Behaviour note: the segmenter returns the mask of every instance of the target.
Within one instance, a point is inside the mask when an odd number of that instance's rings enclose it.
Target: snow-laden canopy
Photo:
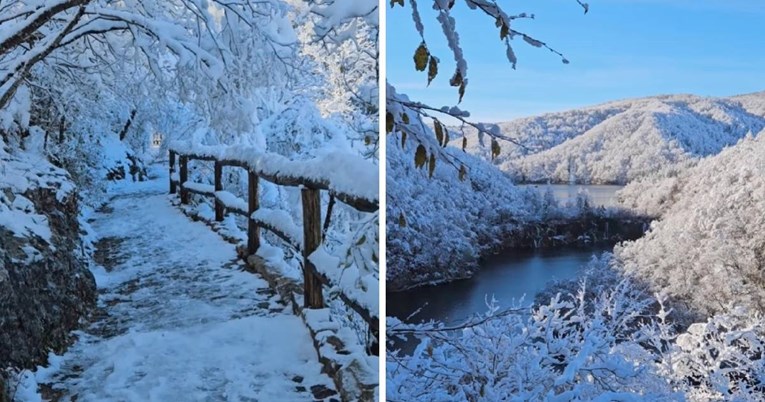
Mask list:
[[[50,161],[90,208],[105,202],[113,180],[140,171],[137,178],[146,173],[146,164],[166,162],[168,144],[179,139],[195,146],[248,148],[270,157],[265,162],[283,165],[293,160],[303,174],[323,180],[330,176],[333,190],[350,192],[372,203],[377,203],[377,99],[377,2],[262,0],[24,0],[0,2],[0,148],[14,163],[0,177],[19,175],[17,167],[37,158]],[[378,215],[337,205],[325,226],[323,250],[349,291],[378,285]],[[262,205],[293,217],[301,214],[300,190],[262,183]],[[246,192],[246,172],[225,172],[224,192],[229,200]],[[0,201],[0,226],[19,221],[18,213],[33,215],[20,201]],[[284,250],[281,263],[300,271],[298,254],[275,238],[264,238]],[[210,168],[192,161],[189,179],[204,185],[211,182]],[[44,235],[44,224],[15,225],[13,230],[33,235]],[[334,306],[333,319],[341,322],[354,312]],[[208,200],[193,198],[192,205],[200,210],[210,207]],[[327,211],[331,200],[325,191],[321,211]],[[370,297],[369,309],[377,311],[377,297]],[[361,330],[357,336],[365,343],[369,335]],[[122,175],[113,174],[116,164],[122,168]],[[355,179],[365,180],[360,187],[351,182]]]

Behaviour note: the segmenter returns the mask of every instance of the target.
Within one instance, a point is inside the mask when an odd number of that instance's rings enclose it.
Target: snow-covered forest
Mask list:
[[[393,401],[645,401],[763,401],[765,393],[765,323],[763,316],[763,260],[765,240],[762,218],[765,214],[764,166],[765,92],[721,98],[690,95],[666,95],[610,102],[596,106],[518,119],[506,123],[482,124],[471,120],[469,113],[456,106],[434,107],[420,103],[397,90],[394,82],[388,84],[387,195],[388,289],[395,291],[479,275],[484,256],[513,242],[525,226],[538,229],[542,223],[558,219],[605,216],[653,220],[639,239],[619,243],[612,251],[595,256],[576,279],[551,282],[528,303],[502,295],[485,294],[486,313],[455,321],[456,308],[443,310],[442,318],[424,322],[417,315],[431,306],[422,305],[409,316],[388,316],[387,399]],[[461,99],[472,95],[464,77],[469,60],[464,60],[451,2],[434,2],[436,22],[426,19],[417,3],[392,2],[392,13],[402,4],[417,30],[442,29],[457,70],[450,82]],[[591,209],[585,196],[571,206],[560,205],[550,192],[531,191],[517,184],[530,183],[627,184],[619,193],[616,209]],[[517,63],[511,39],[523,39],[534,47],[550,47],[513,30],[518,20],[529,15],[502,10],[495,2],[465,1],[461,16],[468,12],[489,14],[507,47],[510,64]],[[444,298],[472,304],[483,282],[468,280],[464,287],[440,285],[426,289],[434,305],[444,304]],[[414,52],[414,66],[430,83],[444,67],[437,55],[432,55],[423,35],[423,45]],[[493,275],[489,277],[512,281],[513,271]],[[420,288],[388,297],[408,297]]]
[[[660,169],[670,169],[678,165],[686,165],[706,156],[713,155],[747,135],[756,133],[765,128],[765,118],[757,108],[765,99],[765,93],[761,93],[725,98],[711,98],[688,95],[670,95],[612,102],[592,107],[519,119],[490,125],[496,130],[515,141],[497,140],[504,152],[492,159],[489,143],[481,144],[474,127],[452,127],[451,144],[461,148],[464,138],[467,152],[492,162],[518,182],[597,183],[625,184]]]
[[[200,0],[145,1],[65,0],[0,1],[0,262],[0,331],[1,399],[8,393],[19,400],[38,400],[55,375],[28,372],[51,361],[66,362],[84,352],[70,331],[97,326],[110,291],[130,284],[130,274],[145,275],[153,262],[137,248],[125,252],[143,262],[116,276],[104,270],[103,243],[117,242],[90,226],[110,230],[103,222],[115,197],[166,197],[169,144],[247,149],[250,155],[267,156],[262,163],[278,161],[285,175],[291,161],[336,178],[353,170],[355,181],[344,187],[359,197],[377,203],[378,140],[378,1],[321,0],[212,1]],[[376,373],[376,357],[365,354],[377,342],[353,311],[340,301],[339,294],[349,294],[373,312],[378,311],[378,214],[358,212],[324,193],[320,201],[324,221],[321,260],[335,263],[339,282],[327,289],[328,317],[314,321],[340,330],[345,340],[359,347],[339,365],[356,365]],[[301,221],[301,189],[260,181],[261,210],[280,210],[278,217],[285,225]],[[264,231],[264,258],[291,278],[302,278],[303,260],[300,250]],[[247,171],[227,168],[222,183],[227,194],[247,199]],[[168,215],[182,212],[146,203],[144,212],[157,223],[136,236],[157,236]],[[212,163],[189,161],[188,181],[213,184]],[[204,219],[215,206],[213,200],[194,195],[187,210]],[[312,377],[323,388],[308,391],[316,400],[326,387],[336,393],[328,378],[295,372],[295,378]],[[222,226],[235,237],[246,231],[247,223],[229,216]],[[274,324],[272,336],[300,339],[307,329],[278,334],[293,324]],[[275,387],[258,396],[256,388],[230,397],[280,397]],[[58,384],[72,397],[87,400],[87,389]],[[129,400],[146,400],[139,387]],[[172,244],[157,242],[152,246],[162,252]],[[236,257],[234,249],[221,249],[221,256]],[[133,236],[129,224],[118,237]],[[293,357],[303,360],[312,354],[301,352]],[[363,384],[376,384],[376,378],[364,378]],[[287,374],[294,359],[283,363]],[[188,370],[204,369],[204,361]],[[314,386],[306,381],[297,390]],[[181,265],[195,262],[172,260]],[[186,396],[163,394],[173,399]]]
[[[539,224],[580,219],[590,216],[617,216],[621,214],[632,215],[629,211],[590,207],[587,193],[583,193],[573,202],[563,203],[556,199],[548,188],[544,191],[516,186],[511,178],[487,162],[450,146],[443,148],[444,154],[465,168],[466,174],[462,179],[451,163],[436,163],[432,173],[417,167],[411,159],[416,143],[401,143],[400,138],[388,137],[387,158],[387,195],[388,205],[386,278],[388,289],[404,289],[425,284],[439,283],[469,277],[477,271],[480,259],[505,247],[508,239],[523,233],[537,232]]]
[[[747,13],[765,17],[765,7],[754,2],[605,2],[508,2],[477,0],[0,0],[0,402],[201,401],[481,401],[618,401],[765,402],[765,93],[753,65],[763,51],[749,31],[733,35]]]
[[[559,283],[536,297],[533,307],[500,305],[490,301],[487,313],[458,325],[448,326],[442,323],[408,324],[389,317],[388,335],[394,337],[416,337],[423,340],[411,356],[398,352],[389,352],[388,397],[398,401],[405,395],[428,395],[421,400],[451,400],[455,398],[483,401],[517,398],[521,400],[571,400],[762,401],[765,368],[762,293],[763,215],[765,211],[763,137],[749,137],[669,179],[657,173],[650,196],[628,186],[621,197],[653,206],[661,198],[661,216],[642,239],[622,244],[589,264],[586,275],[576,281]]]
[[[623,198],[635,198],[635,204],[647,203],[654,206],[661,199],[661,217],[643,238],[617,247],[614,254],[626,271],[640,278],[667,296],[682,301],[684,308],[677,307],[676,312],[686,314],[695,313],[704,316],[739,308],[761,312],[765,307],[765,288],[763,284],[765,243],[763,214],[765,209],[765,137],[761,133],[755,137],[749,136],[715,156],[701,160],[698,164],[669,179],[658,177],[650,190],[636,194],[631,185],[621,192]],[[690,255],[673,250],[687,250]]]

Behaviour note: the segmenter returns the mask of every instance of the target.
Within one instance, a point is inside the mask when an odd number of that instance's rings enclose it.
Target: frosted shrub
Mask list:
[[[765,399],[765,320],[759,315],[754,315],[739,308],[728,314],[713,316],[703,323],[692,324],[684,333],[678,336],[671,352],[663,356],[662,363],[665,367],[662,373],[667,376],[685,390],[689,400],[696,401],[726,400],[745,401],[761,401]]]
[[[590,301],[585,297],[586,285],[582,284],[577,293],[565,295],[557,294],[548,301],[529,310],[516,307],[501,313],[494,302],[490,303],[488,313],[450,331],[441,324],[407,325],[394,320],[388,328],[391,335],[413,335],[423,340],[411,357],[395,352],[389,355],[388,376],[388,399],[393,400],[412,400],[437,401],[454,400],[485,401],[628,400],[640,397],[655,400],[677,400],[678,396],[667,383],[658,377],[652,349],[644,344],[648,335],[662,332],[657,325],[646,322],[653,300],[641,299],[629,281],[621,281],[617,286]]]
[[[663,300],[645,296],[642,288],[623,278],[613,286],[604,286],[597,297],[583,282],[576,293],[559,293],[530,309],[516,307],[500,312],[495,301],[489,302],[489,312],[460,325],[448,327],[441,323],[407,324],[389,318],[388,337],[414,336],[422,341],[411,356],[395,351],[388,353],[388,400],[451,401],[456,400],[483,401],[762,401],[765,390],[765,319],[742,309],[709,318],[706,322],[694,324],[678,334]]]

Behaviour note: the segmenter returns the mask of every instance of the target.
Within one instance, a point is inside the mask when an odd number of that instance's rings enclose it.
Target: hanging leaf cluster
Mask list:
[[[437,141],[440,146],[446,147],[450,139],[449,136],[448,130],[439,120],[434,120],[434,129]]]
[[[428,68],[428,86],[432,81],[437,75],[438,73],[438,61],[440,61],[436,57],[431,55],[429,59]]]
[[[509,36],[510,32],[509,26],[507,24],[504,19],[500,16],[498,16],[496,22],[496,26],[500,28],[500,40],[504,40]]]
[[[428,60],[430,54],[428,50],[424,41],[418,46],[415,52],[413,59],[414,59],[415,67],[417,71],[424,71],[427,66]]]
[[[491,147],[491,157],[492,161],[500,154],[501,150],[500,146],[498,142],[495,138],[492,138]]]
[[[420,168],[424,166],[426,162],[427,158],[427,152],[425,148],[421,143],[417,148],[415,154],[415,167]]]
[[[426,148],[421,144],[419,144],[415,152],[415,167],[420,168],[424,168],[427,163],[429,176],[431,179],[434,173],[436,165],[436,156],[435,152],[428,155]]]
[[[427,68],[428,80],[428,86],[438,74],[438,67],[439,59],[436,57],[430,54],[424,41],[417,48],[413,57],[416,71],[425,71]]]
[[[467,82],[463,78],[461,73],[458,69],[450,80],[450,85],[454,87],[458,87],[459,97],[459,102],[461,102],[464,96],[466,86]]]
[[[387,111],[386,116],[386,132],[389,134],[393,132],[396,127],[396,122],[393,113]],[[399,126],[399,131],[401,135],[401,146],[404,147],[406,142],[407,136],[407,132]],[[400,114],[400,119],[402,123],[407,125],[410,123],[410,119],[408,113],[404,112]]]

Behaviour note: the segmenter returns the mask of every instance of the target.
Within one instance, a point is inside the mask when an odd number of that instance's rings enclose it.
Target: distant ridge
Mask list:
[[[495,123],[502,135],[517,139],[526,149],[505,141],[499,141],[503,153],[492,162],[519,182],[568,182],[571,177],[580,183],[625,183],[660,169],[718,153],[727,146],[733,145],[749,133],[758,133],[765,128],[765,91],[730,97],[704,97],[692,95],[664,95],[609,102],[594,106]],[[491,161],[489,143],[480,144],[476,129],[466,128],[463,135],[467,138],[466,152]],[[450,146],[462,147],[462,133],[454,133]]]

